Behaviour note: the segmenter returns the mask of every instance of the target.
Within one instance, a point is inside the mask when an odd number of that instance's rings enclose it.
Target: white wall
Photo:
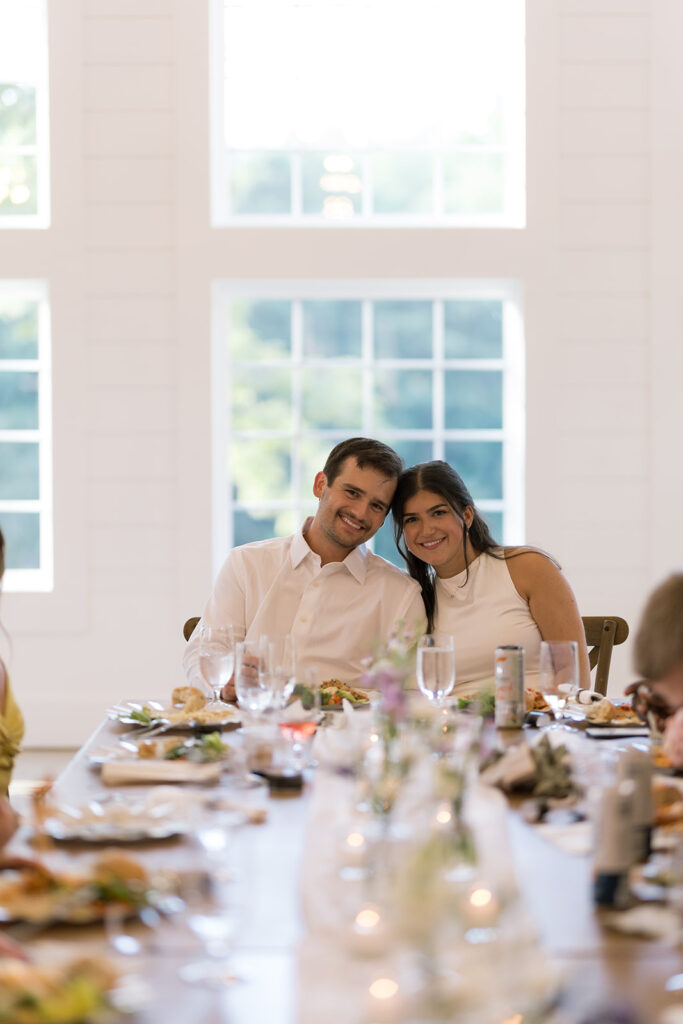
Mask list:
[[[197,0],[51,0],[50,9],[52,116],[53,227],[47,232],[0,233],[0,277],[47,277],[53,308],[55,449],[56,587],[53,596],[4,595],[2,612],[14,639],[11,670],[28,723],[27,745],[80,743],[99,720],[104,706],[119,696],[166,693],[180,680],[181,622],[201,609],[211,583],[210,519],[209,294],[213,277],[347,277],[350,260],[360,277],[511,276],[523,283],[528,358],[527,538],[555,552],[572,580],[583,614],[614,613],[635,623],[646,591],[670,569],[683,565],[683,541],[677,526],[683,495],[678,422],[683,355],[678,323],[678,243],[683,234],[683,78],[676,63],[683,34],[683,5],[677,0],[528,0],[528,229],[508,232],[414,231],[408,253],[390,231],[211,231],[208,226],[208,14]],[[613,693],[631,678],[628,644],[614,656]]]

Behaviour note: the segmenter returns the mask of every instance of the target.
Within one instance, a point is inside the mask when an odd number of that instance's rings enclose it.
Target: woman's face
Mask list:
[[[465,569],[465,535],[464,524],[470,527],[474,514],[470,506],[465,509],[463,519],[458,515],[444,497],[433,492],[422,490],[406,501],[403,512],[402,521],[406,547],[417,558],[433,566],[439,577],[450,578]]]

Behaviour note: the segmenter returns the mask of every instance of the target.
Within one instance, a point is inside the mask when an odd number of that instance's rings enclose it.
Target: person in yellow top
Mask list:
[[[20,710],[13,696],[8,675],[4,664],[0,658],[0,797],[7,795],[10,778],[14,763],[14,759],[19,750],[24,733],[24,721]],[[3,534],[0,529],[0,583],[4,574],[5,562],[5,543]]]

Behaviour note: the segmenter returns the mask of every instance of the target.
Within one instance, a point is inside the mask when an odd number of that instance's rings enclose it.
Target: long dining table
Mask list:
[[[355,956],[348,944],[336,940],[333,927],[317,927],[335,893],[323,882],[319,892],[316,874],[323,866],[324,846],[316,846],[316,833],[334,823],[334,805],[353,783],[347,778],[333,777],[320,768],[309,772],[303,789],[259,791],[266,821],[241,826],[239,833],[248,866],[248,909],[237,935],[232,957],[240,981],[222,992],[185,984],[177,974],[187,951],[171,946],[144,952],[126,968],[143,972],[148,996],[132,1019],[141,1024],[172,1024],[194,1020],[210,1024],[312,1024],[321,1020],[358,1024],[371,1020],[361,993],[368,977],[368,959]],[[561,999],[543,1019],[561,1024],[578,1024],[602,1018],[590,1015],[609,1007],[631,1007],[634,1024],[656,1024],[666,1008],[679,1003],[680,994],[665,991],[666,978],[682,970],[680,947],[662,940],[637,938],[606,930],[591,899],[592,856],[565,852],[527,823],[512,805],[505,812],[509,853],[522,904],[533,922],[540,952],[561,977]],[[72,805],[85,804],[103,794],[103,782],[90,761],[93,751],[116,743],[123,727],[106,718],[55,780],[51,797]],[[188,834],[165,839],[132,843],[129,851],[151,871],[160,867],[181,870],[197,863],[197,839]],[[29,950],[46,942],[111,953],[102,925],[56,925],[27,941]],[[72,868],[94,856],[92,844],[60,841],[45,855],[52,866]],[[30,845],[31,825],[27,807],[25,824],[9,846],[9,852],[36,854]],[[239,798],[248,802],[256,798],[246,789]],[[130,785],[115,792],[134,790]]]

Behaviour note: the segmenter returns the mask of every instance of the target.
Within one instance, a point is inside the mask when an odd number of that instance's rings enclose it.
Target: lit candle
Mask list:
[[[475,882],[470,889],[465,906],[465,918],[470,929],[489,929],[495,926],[499,912],[499,903],[493,892],[484,884]]]
[[[352,944],[355,952],[367,956],[374,956],[382,952],[385,947],[387,938],[387,929],[383,914],[377,904],[367,903],[360,906],[354,918]]]
[[[450,803],[447,801],[440,801],[437,806],[435,816],[435,822],[438,828],[446,830],[451,823],[453,815]]]
[[[369,996],[367,1020],[368,1024],[396,1024],[401,1020],[402,1006],[403,1001],[398,983],[391,977],[386,976],[377,978],[370,984],[368,992]]]

